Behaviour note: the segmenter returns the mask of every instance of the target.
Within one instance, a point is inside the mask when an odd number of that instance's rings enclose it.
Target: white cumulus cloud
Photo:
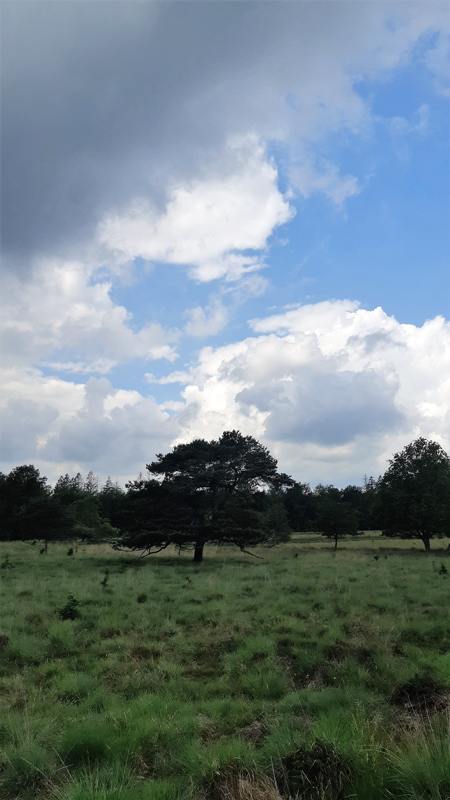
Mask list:
[[[83,263],[52,260],[41,260],[35,264],[33,272],[25,282],[11,272],[1,274],[0,317],[0,343],[1,363],[10,365],[46,363],[54,368],[71,372],[106,372],[117,363],[131,358],[175,360],[176,356],[174,345],[177,338],[176,332],[167,330],[157,323],[151,322],[136,330],[132,329],[132,314],[122,306],[114,303],[111,297],[111,283],[106,279],[96,280],[92,268]]]
[[[123,214],[115,214],[107,217],[99,227],[99,239],[102,245],[128,261],[138,257],[151,261],[188,266],[193,277],[202,282],[223,278],[234,280],[249,272],[259,270],[262,265],[262,252],[275,228],[289,220],[294,215],[288,200],[278,189],[276,167],[268,158],[263,148],[253,136],[231,146],[224,172],[217,170],[188,184],[174,186],[170,191],[164,212],[157,211],[146,201],[137,202]]]
[[[235,427],[264,439],[279,457],[282,467],[305,479],[315,480],[361,480],[365,472],[381,472],[393,450],[420,434],[436,438],[450,449],[450,323],[439,317],[417,326],[400,323],[380,308],[367,310],[350,301],[330,301],[296,308],[252,322],[254,336],[223,347],[203,349],[197,362],[188,375],[177,375],[185,384],[182,394],[186,406],[180,414],[181,438],[185,440],[195,436],[215,436],[226,428]]]

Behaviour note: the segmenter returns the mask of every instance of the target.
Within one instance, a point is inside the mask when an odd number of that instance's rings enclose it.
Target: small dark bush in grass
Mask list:
[[[62,620],[73,620],[79,617],[80,613],[78,607],[80,602],[71,594],[69,594],[66,604],[59,610],[59,615]]]
[[[69,556],[73,556],[74,552],[74,550],[72,547],[68,549],[67,554]]]
[[[100,583],[104,590],[107,586],[109,581],[109,570],[105,570],[103,579],[102,580]]]
[[[281,759],[281,765],[277,775],[277,781],[282,793],[290,797],[300,797],[304,800],[341,800],[344,796],[344,790],[351,777],[350,765],[332,744],[316,741],[310,749],[301,747],[293,753]]]
[[[137,602],[140,603],[145,603],[147,600],[148,599],[146,594],[145,593],[141,593],[137,595]]]
[[[440,684],[430,675],[417,675],[410,680],[396,687],[390,698],[392,704],[398,706],[402,706],[408,710],[417,713],[426,713],[434,711],[441,711],[446,709],[448,705],[448,690]]]
[[[0,633],[0,652],[6,648],[9,642],[9,638],[7,634]]]
[[[11,569],[12,569],[14,565],[11,562],[8,554],[5,554],[0,564],[0,569],[4,570]]]
[[[441,563],[440,568],[439,566],[438,574],[442,575],[446,575],[448,574],[448,570],[444,563]]]

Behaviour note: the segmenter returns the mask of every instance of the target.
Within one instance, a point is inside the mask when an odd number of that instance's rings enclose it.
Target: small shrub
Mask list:
[[[141,593],[137,595],[137,602],[140,603],[145,603],[147,600],[148,599],[146,594],[145,593]]]
[[[104,576],[100,583],[103,589],[106,589],[107,586],[109,581],[109,571],[107,568],[104,573]]]
[[[448,690],[444,686],[440,684],[430,675],[416,675],[410,680],[396,687],[391,696],[390,701],[393,705],[402,706],[408,710],[417,713],[426,713],[432,711],[438,711],[445,710],[448,704]]]
[[[341,754],[330,744],[324,742],[316,741],[310,749],[301,747],[291,754],[281,759],[281,764],[277,776],[277,781],[282,791],[290,797],[300,797],[304,800],[340,800],[344,795],[344,789],[351,776],[350,766]]]
[[[81,615],[78,609],[79,601],[71,594],[69,594],[66,604],[59,610],[59,617],[63,620],[72,620],[76,619]]]

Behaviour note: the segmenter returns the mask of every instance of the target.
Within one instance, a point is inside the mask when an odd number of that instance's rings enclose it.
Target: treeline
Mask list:
[[[100,488],[94,474],[62,475],[52,488],[34,465],[19,466],[0,476],[0,538],[4,540],[44,540],[44,550],[49,541],[80,540],[88,542],[109,541],[116,547],[150,554],[174,545],[180,549],[193,548],[195,561],[201,561],[205,543],[234,544],[244,551],[258,544],[273,545],[288,538],[291,531],[316,531],[332,539],[336,548],[341,537],[357,535],[360,531],[381,529],[387,535],[421,539],[428,552],[432,537],[450,535],[450,460],[439,444],[420,438],[392,457],[385,475],[366,480],[362,486],[349,485],[341,489],[331,485],[319,485],[314,489],[278,471],[276,462],[267,449],[252,437],[230,430],[214,441],[197,440],[177,446],[147,466],[147,475],[129,483],[124,490],[109,479]]]

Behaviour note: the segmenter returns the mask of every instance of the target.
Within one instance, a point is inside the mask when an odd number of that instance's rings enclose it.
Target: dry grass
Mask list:
[[[271,778],[264,776],[256,775],[248,772],[246,773],[232,773],[226,776],[218,778],[209,789],[205,800],[283,800],[275,784]]]

